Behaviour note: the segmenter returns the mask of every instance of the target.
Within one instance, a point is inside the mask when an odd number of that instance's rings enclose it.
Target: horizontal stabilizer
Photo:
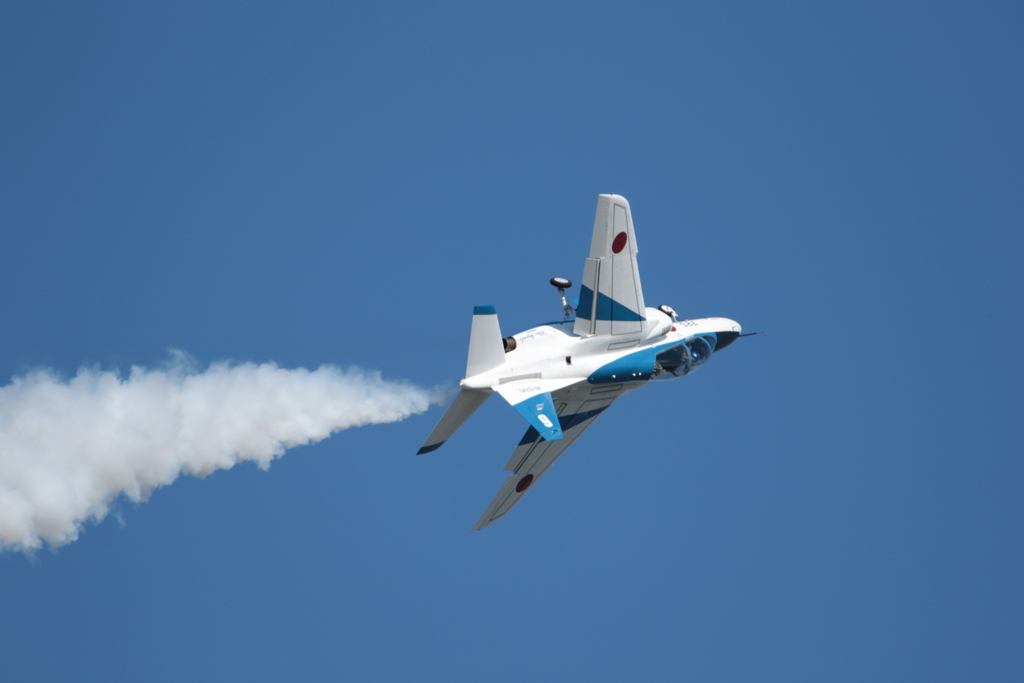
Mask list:
[[[491,394],[486,391],[478,391],[466,389],[462,388],[416,455],[428,453],[438,449],[486,400]]]

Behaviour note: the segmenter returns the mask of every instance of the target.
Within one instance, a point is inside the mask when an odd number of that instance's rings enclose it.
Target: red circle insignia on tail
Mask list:
[[[617,254],[621,252],[627,243],[628,237],[626,232],[620,232],[614,239],[612,245],[612,249],[613,253]]]

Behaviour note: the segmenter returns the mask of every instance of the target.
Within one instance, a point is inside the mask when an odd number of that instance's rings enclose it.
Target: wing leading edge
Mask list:
[[[503,517],[549,469],[556,459],[623,393],[623,385],[611,385],[592,389],[586,388],[590,395],[582,395],[581,390],[557,392],[554,404],[564,438],[551,441],[545,440],[535,428],[530,427],[514,451],[504,469],[512,472],[478,521],[473,531],[479,530]]]

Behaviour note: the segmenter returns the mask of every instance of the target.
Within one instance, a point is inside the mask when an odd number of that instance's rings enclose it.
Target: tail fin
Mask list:
[[[637,249],[629,204],[623,197],[616,195],[599,195],[589,258],[585,262],[574,332],[579,335],[620,335],[642,332],[645,319],[645,306],[636,259]]]
[[[475,306],[472,324],[466,373],[466,377],[472,377],[502,365],[505,361],[505,353],[499,324],[495,307],[490,304]]]

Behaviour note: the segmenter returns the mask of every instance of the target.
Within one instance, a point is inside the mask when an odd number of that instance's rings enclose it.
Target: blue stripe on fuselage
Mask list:
[[[688,342],[698,336],[711,337],[717,340],[717,332],[703,332],[677,341],[669,342],[637,351],[620,357],[600,367],[588,377],[588,382],[592,384],[611,383],[649,380],[653,372],[657,354],[668,349]]]

